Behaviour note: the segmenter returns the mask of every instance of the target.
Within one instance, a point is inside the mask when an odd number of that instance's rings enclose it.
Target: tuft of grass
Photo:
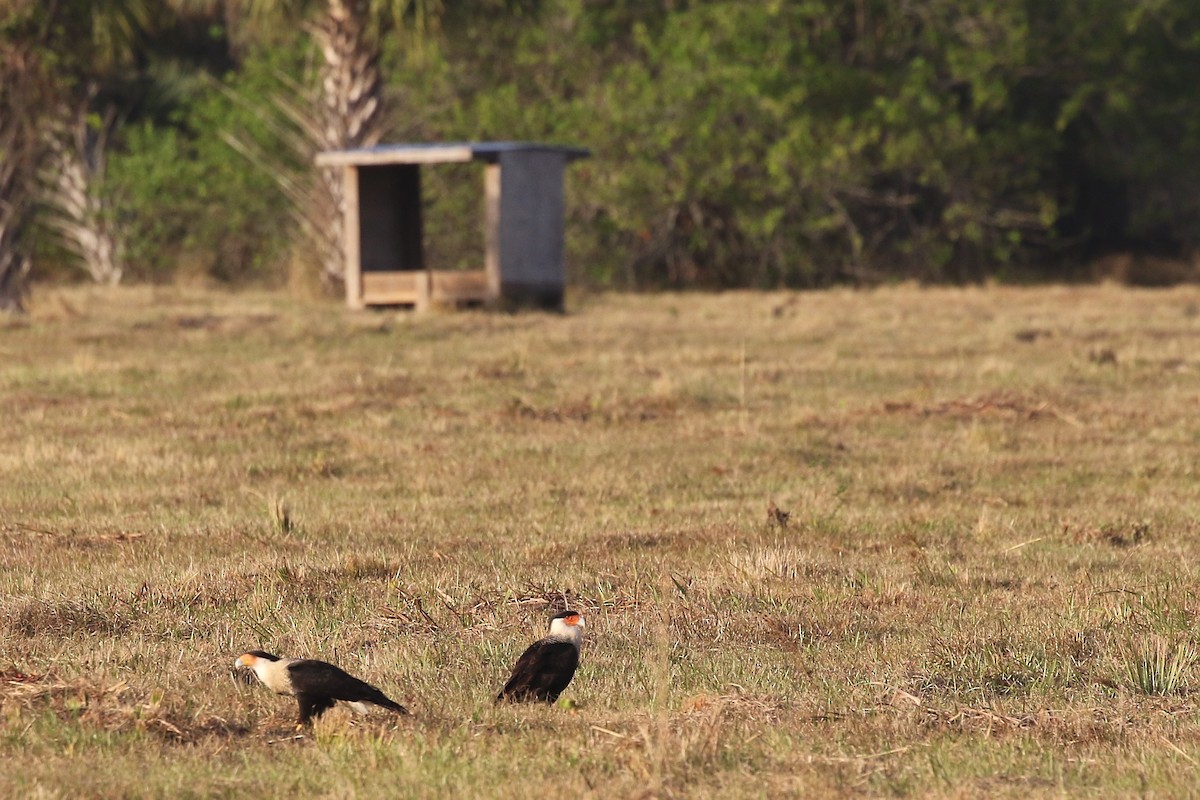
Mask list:
[[[1178,695],[1184,692],[1188,675],[1197,658],[1197,650],[1191,643],[1181,639],[1171,640],[1155,635],[1129,643],[1125,647],[1122,655],[1128,681],[1132,689],[1146,695],[1163,696]]]
[[[287,535],[293,532],[295,525],[288,502],[282,498],[273,498],[269,505],[272,528],[276,533]]]

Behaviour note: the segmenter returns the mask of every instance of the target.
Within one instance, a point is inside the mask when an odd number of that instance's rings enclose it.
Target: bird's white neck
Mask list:
[[[264,659],[257,659],[252,667],[259,680],[268,688],[279,694],[293,694],[287,672],[288,666],[296,659],[281,659],[277,661],[271,661]]]
[[[568,625],[563,619],[554,619],[551,623],[548,638],[558,641],[565,641],[573,644],[576,648],[580,648],[582,643],[583,626],[582,622],[577,625]]]

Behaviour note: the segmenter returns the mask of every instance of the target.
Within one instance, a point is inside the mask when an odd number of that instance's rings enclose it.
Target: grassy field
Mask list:
[[[275,295],[158,288],[41,291],[28,318],[0,321],[0,553],[0,797],[156,796],[531,797],[1180,796],[1194,794],[1200,762],[1195,640],[1200,629],[1200,290],[1138,291],[1107,287],[574,297],[568,315],[358,313]],[[294,730],[295,703],[231,678],[232,659],[253,647],[334,660],[411,707],[411,718],[333,710],[304,735]],[[490,701],[515,657],[565,603],[586,614],[589,634],[568,706],[495,708]]]

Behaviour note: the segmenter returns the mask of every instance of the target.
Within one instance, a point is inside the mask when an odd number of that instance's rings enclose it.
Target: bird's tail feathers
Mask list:
[[[385,696],[381,696],[375,703],[377,705],[400,715],[408,715],[409,713],[406,707],[389,699]]]

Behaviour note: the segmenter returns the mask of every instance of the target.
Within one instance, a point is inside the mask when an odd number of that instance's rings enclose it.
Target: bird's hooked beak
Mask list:
[[[253,655],[245,654],[235,660],[233,669],[230,670],[231,676],[237,681],[249,685],[255,683],[256,679],[256,675],[253,670],[253,666],[257,659]]]

